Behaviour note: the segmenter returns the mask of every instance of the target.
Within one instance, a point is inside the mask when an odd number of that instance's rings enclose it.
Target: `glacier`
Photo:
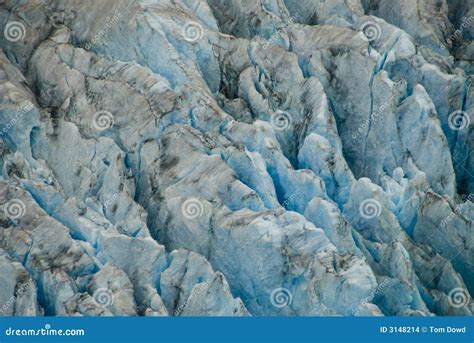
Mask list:
[[[474,0],[253,0],[37,0],[3,0],[0,9],[0,316],[472,316],[474,312],[474,87]]]

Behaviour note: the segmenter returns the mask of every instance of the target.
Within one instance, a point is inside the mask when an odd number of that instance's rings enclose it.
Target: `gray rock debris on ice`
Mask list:
[[[0,207],[0,316],[35,316],[68,315],[108,316],[391,315],[474,315],[474,89],[472,85],[474,52],[474,0],[432,0],[407,2],[402,0],[235,0],[225,4],[219,0],[145,0],[137,1],[6,0],[0,3]]]

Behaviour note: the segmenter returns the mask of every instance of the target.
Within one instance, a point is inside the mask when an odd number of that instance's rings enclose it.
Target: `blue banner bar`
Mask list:
[[[191,317],[62,317],[0,317],[0,342],[89,342],[160,342],[164,343],[179,342],[195,342],[216,343],[231,342],[235,343],[248,342],[287,342],[291,343],[306,342],[322,343],[331,342],[404,342],[425,342],[474,343],[474,319],[470,317],[302,317],[217,318]]]

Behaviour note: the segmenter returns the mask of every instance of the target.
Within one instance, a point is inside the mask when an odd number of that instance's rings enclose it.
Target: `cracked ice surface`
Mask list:
[[[445,0],[416,2],[375,0],[266,0],[246,1],[194,0],[88,1],[48,0],[32,1],[7,0],[0,4],[0,214],[0,314],[6,316],[50,316],[59,315],[116,316],[383,315],[394,316],[473,315],[474,282],[474,89],[472,83],[474,48],[474,1]]]

